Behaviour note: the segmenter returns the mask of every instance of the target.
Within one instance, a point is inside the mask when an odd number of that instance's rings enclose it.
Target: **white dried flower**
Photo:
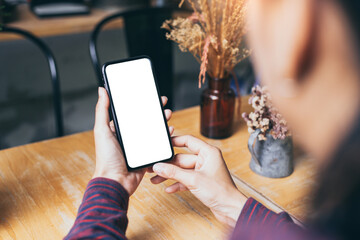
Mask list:
[[[248,132],[251,134],[255,132],[255,130],[251,128],[248,128]]]
[[[253,121],[253,122],[257,121],[258,117],[259,119],[259,114],[257,113],[251,112],[249,115],[249,119]]]
[[[287,122],[283,118],[276,108],[271,105],[271,97],[268,92],[266,87],[261,88],[260,86],[257,86],[252,89],[252,95],[249,99],[249,104],[255,109],[249,115],[245,113],[242,115],[248,126],[250,132],[254,132],[255,129],[260,129],[261,132],[259,136],[259,140],[266,140],[265,134],[270,130],[271,135],[276,139],[284,139],[291,134],[287,126]]]
[[[266,135],[260,134],[259,133],[258,138],[260,141],[264,140],[264,141],[268,139],[264,136]]]
[[[263,118],[260,122],[260,124],[262,127],[267,126],[269,125],[270,121],[268,118]]]

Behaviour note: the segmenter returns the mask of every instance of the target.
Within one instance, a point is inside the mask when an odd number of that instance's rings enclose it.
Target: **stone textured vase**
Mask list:
[[[235,107],[235,93],[230,86],[230,77],[222,79],[217,79],[206,77],[209,84],[208,88],[204,90],[201,96],[201,134],[209,138],[217,139],[221,139],[226,138],[232,135],[233,131],[233,123]]]
[[[293,163],[293,145],[292,138],[288,137],[283,140],[279,139],[274,139],[269,132],[266,135],[267,140],[263,141],[259,141],[258,138],[260,131],[258,128],[254,133],[251,134],[248,143],[248,147],[251,154],[250,168],[256,173],[263,176],[271,178],[281,178],[289,176],[293,171],[294,168]]]

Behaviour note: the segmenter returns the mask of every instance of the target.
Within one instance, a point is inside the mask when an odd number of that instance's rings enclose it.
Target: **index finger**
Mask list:
[[[193,136],[189,135],[186,135],[182,136],[176,136],[172,138],[172,142],[174,147],[184,147],[188,148],[191,152],[195,154],[199,154],[200,150],[205,148],[206,149],[210,147],[210,145],[203,141]]]

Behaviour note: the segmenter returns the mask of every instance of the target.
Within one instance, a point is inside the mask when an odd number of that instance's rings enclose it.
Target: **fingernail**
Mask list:
[[[171,134],[174,130],[174,127],[173,126],[169,126],[169,131]]]
[[[163,168],[161,164],[155,164],[153,167],[153,171],[158,174],[162,173],[163,172]]]

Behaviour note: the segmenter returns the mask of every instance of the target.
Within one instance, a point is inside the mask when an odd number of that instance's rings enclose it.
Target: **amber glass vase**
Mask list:
[[[208,76],[207,78],[208,84],[208,88],[204,90],[201,96],[201,134],[209,138],[217,139],[221,139],[226,138],[232,135],[233,129],[233,123],[235,107],[235,93],[230,87],[230,77],[225,78],[221,79],[212,78]]]

